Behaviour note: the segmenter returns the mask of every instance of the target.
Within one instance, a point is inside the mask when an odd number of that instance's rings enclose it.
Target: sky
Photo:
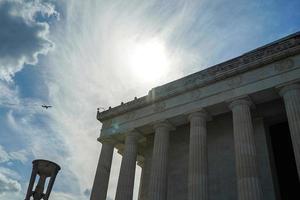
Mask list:
[[[116,0],[112,1],[98,0],[0,0],[0,199],[18,200],[25,197],[32,166],[32,159],[46,159],[58,163],[62,168],[58,175],[51,196],[52,200],[85,200],[89,197],[102,144],[96,141],[100,134],[101,124],[96,119],[96,111],[98,107],[105,109],[147,94],[150,89],[227,60],[300,30],[300,1],[296,0],[234,0],[230,1],[216,0],[189,0],[185,1],[167,0]],[[107,200],[114,200],[121,158],[115,151],[114,155]],[[134,199],[137,199],[138,187],[141,170],[138,166],[135,180]],[[41,104],[53,105],[48,109],[42,109]]]

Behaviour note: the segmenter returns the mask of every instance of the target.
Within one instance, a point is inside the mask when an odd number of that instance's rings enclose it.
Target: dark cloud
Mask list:
[[[0,80],[10,80],[13,75],[18,71],[21,70],[24,64],[37,64],[37,56],[40,54],[46,54],[51,47],[53,47],[53,43],[46,38],[49,32],[49,26],[46,20],[41,21],[39,16],[49,17],[57,14],[51,5],[51,4],[40,3],[40,1],[21,1],[17,0],[5,1],[0,1]]]

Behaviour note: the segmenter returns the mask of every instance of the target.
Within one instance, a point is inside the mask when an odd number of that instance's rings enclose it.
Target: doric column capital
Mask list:
[[[130,137],[138,139],[140,137],[142,137],[142,135],[140,134],[141,133],[136,130],[130,130],[129,132],[128,130],[126,137]]]
[[[137,142],[142,143],[146,141],[146,137],[139,131],[136,129],[131,129],[126,132],[126,137],[131,137],[137,140]]]
[[[232,110],[234,107],[242,105],[250,106],[248,107],[255,105],[247,98],[239,98],[241,99],[236,99],[232,101],[229,103],[229,108]]]
[[[195,118],[201,118],[207,120],[210,118],[209,114],[203,109],[201,109],[201,110],[193,112],[189,114],[188,113],[188,117],[189,121],[190,121]]]
[[[160,128],[164,128],[168,130],[168,131],[175,130],[175,126],[174,126],[169,122],[166,120],[162,121],[159,121],[155,123],[154,123],[153,127],[155,131],[156,130]]]
[[[294,84],[290,84],[278,87],[280,96],[284,97],[283,96],[287,93],[286,92],[293,90],[300,90],[300,84],[298,83],[292,83]]]
[[[100,143],[105,144],[110,144],[114,146],[118,143],[120,142],[115,139],[111,137],[101,137],[101,136],[97,139]]]
[[[132,131],[127,132],[125,138],[125,145],[132,144],[132,145],[136,145],[141,137],[142,137],[140,133],[139,132],[135,130],[130,130]]]

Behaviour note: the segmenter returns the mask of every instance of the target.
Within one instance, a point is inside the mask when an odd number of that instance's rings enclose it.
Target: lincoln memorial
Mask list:
[[[103,143],[91,195],[91,200],[105,200],[107,192],[113,153],[116,147],[122,158],[115,200],[132,200],[136,165],[140,166],[142,170],[139,188],[139,200],[287,200],[300,199],[300,69],[300,32],[298,32],[246,53],[240,56],[166,84],[151,89],[147,95],[97,113],[97,118],[102,124],[101,134],[97,141]]]

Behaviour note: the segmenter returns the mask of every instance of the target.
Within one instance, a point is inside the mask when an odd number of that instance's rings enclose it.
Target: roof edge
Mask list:
[[[232,59],[228,60],[192,74],[151,89],[147,95],[133,100],[102,112],[97,115],[97,119],[102,122],[116,116],[154,103],[186,92],[212,83],[252,69],[278,60],[295,54],[300,51],[300,31],[299,31],[270,43],[257,48]],[[183,88],[174,87],[179,84],[185,85]]]

